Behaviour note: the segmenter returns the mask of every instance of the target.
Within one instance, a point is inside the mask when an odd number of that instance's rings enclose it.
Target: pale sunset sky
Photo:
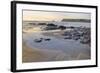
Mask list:
[[[28,11],[24,10],[23,13],[23,21],[61,21],[63,19],[91,19],[91,14],[89,13],[83,13],[69,12],[56,12],[42,11],[30,11],[26,10]]]

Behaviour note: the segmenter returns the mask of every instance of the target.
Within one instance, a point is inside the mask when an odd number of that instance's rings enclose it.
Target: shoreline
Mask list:
[[[76,57],[72,57],[72,56],[65,53],[61,51],[51,50],[44,49],[30,48],[26,43],[25,45],[25,41],[23,44],[22,53],[22,63],[35,62],[42,62],[55,61],[63,61],[67,60],[65,61],[74,60],[83,60],[90,59],[90,56],[87,56],[87,55],[83,53],[79,53]]]
[[[54,50],[46,50],[46,49],[43,50],[43,49],[35,49],[35,48],[30,48],[30,47],[28,47],[26,44],[23,44],[23,49],[22,49],[23,51],[22,51],[22,61],[23,63],[27,63],[27,62],[61,61],[64,60],[65,58],[66,60],[69,59],[71,57],[67,56],[68,55],[60,51],[54,51]],[[66,58],[67,58],[67,59]]]

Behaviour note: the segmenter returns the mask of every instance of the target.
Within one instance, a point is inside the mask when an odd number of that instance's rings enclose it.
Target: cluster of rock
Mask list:
[[[91,37],[90,28],[84,27],[74,27],[73,30],[69,31],[66,31],[61,35],[65,36],[65,39],[69,39],[80,40],[80,43],[85,44],[89,44],[90,46],[91,41]]]
[[[85,44],[89,44],[90,46],[91,41],[91,37],[90,28],[88,27],[76,27],[72,26],[68,27],[62,25],[58,25],[51,23],[38,23],[38,25],[45,26],[42,30],[46,31],[49,30],[57,30],[55,29],[65,30],[64,33],[60,34],[65,37],[63,38],[66,39],[71,39],[76,40],[80,40],[80,43]],[[34,41],[39,42],[40,42],[44,39],[37,39]],[[69,29],[70,27],[71,31],[66,31],[66,29]],[[30,25],[35,25],[32,23],[30,23]]]
[[[47,24],[45,28],[42,30],[54,30],[58,29],[65,30],[67,28],[64,26],[59,25],[61,26],[59,26],[52,23],[48,24]]]

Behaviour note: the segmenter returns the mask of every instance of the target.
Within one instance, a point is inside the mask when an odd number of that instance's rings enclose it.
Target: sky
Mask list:
[[[91,14],[89,13],[83,13],[69,12],[61,12],[47,11],[37,11],[27,10],[23,10],[23,21],[61,21],[63,19],[90,19],[91,18]]]

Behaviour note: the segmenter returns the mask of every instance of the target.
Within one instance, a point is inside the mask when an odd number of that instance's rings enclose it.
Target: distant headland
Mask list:
[[[63,19],[60,21],[65,22],[89,22],[90,24],[91,20],[89,19]]]

